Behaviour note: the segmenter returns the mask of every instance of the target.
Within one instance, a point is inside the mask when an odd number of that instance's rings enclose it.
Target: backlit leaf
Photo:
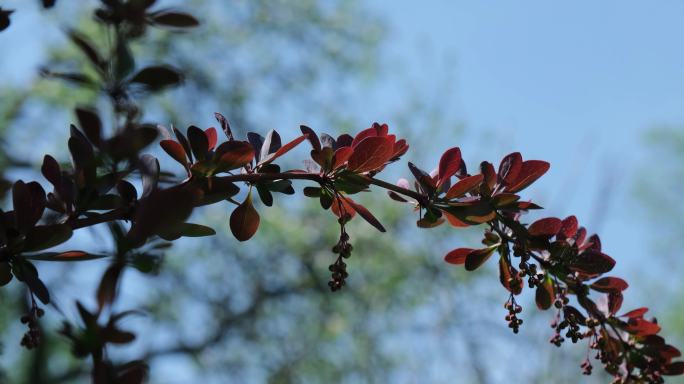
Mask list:
[[[314,150],[319,151],[322,149],[318,135],[309,127],[304,125],[300,125],[300,129],[303,134],[306,135],[308,140],[311,144]]]
[[[185,150],[183,148],[181,144],[173,140],[161,140],[160,145],[164,151],[168,154],[175,160],[185,167],[187,170],[188,164],[188,160],[186,156]]]
[[[387,232],[383,226],[363,205],[359,204],[348,198],[341,196],[342,200],[344,200],[365,220],[381,232]]]
[[[360,173],[371,171],[381,167],[392,157],[394,142],[391,141],[384,137],[367,137],[354,147],[354,151],[348,160],[347,168],[352,171]]]
[[[545,276],[543,284],[537,286],[535,297],[535,301],[538,308],[542,310],[546,310],[551,307],[552,301],[555,296],[553,284],[549,276]]]
[[[528,160],[523,162],[521,169],[516,180],[510,183],[506,189],[509,192],[517,192],[527,187],[548,171],[550,165],[548,162],[537,160]]]
[[[465,262],[465,269],[468,271],[474,271],[486,262],[496,250],[497,246],[492,246],[486,248],[480,249],[476,249],[467,254]]]
[[[560,231],[562,224],[561,219],[551,217],[542,219],[536,221],[528,227],[528,232],[530,236],[541,237],[551,237],[556,235]]]
[[[499,180],[505,185],[509,185],[517,179],[519,175],[522,168],[523,163],[521,154],[518,152],[514,152],[504,157],[501,162],[499,167],[498,174]]]
[[[260,220],[258,213],[254,207],[252,201],[251,190],[247,196],[244,202],[239,205],[231,214],[229,222],[231,231],[238,241],[245,241],[251,238],[256,232],[258,228]]]
[[[480,186],[484,178],[482,174],[472,176],[468,177],[462,179],[452,186],[447,192],[445,196],[446,199],[450,199],[457,198],[464,196],[466,193],[470,192]]]
[[[628,287],[628,283],[624,280],[620,278],[616,277],[603,277],[590,285],[591,288],[597,291],[605,293],[616,292],[620,292],[626,290]]]
[[[475,250],[470,248],[459,248],[451,251],[443,258],[447,263],[459,265],[464,264],[466,261],[467,254]]]
[[[437,185],[438,187],[443,184],[460,169],[462,160],[460,148],[456,147],[449,149],[443,153],[440,159],[438,170],[438,178]]]
[[[256,152],[250,144],[250,143],[243,141],[230,141],[222,143],[218,146],[215,152],[214,158],[218,165],[216,171],[216,173],[229,171],[244,166],[252,161]]]

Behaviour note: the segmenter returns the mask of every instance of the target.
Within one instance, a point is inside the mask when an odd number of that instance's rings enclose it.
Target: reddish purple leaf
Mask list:
[[[210,151],[214,149],[217,145],[218,139],[216,128],[212,127],[208,128],[204,131],[208,141],[208,148]]]
[[[519,175],[522,168],[523,163],[521,154],[518,152],[514,152],[504,157],[501,162],[499,167],[498,174],[499,180],[505,185],[509,185],[517,179]]]
[[[640,337],[656,334],[662,329],[658,324],[651,322],[639,317],[640,318],[631,318],[629,319],[625,328],[626,331]]]
[[[492,190],[496,184],[497,180],[497,176],[493,166],[491,163],[484,161],[480,165],[480,171],[484,178],[484,181],[490,191]]]
[[[523,284],[522,279],[518,276],[518,271],[509,264],[505,257],[501,256],[499,260],[499,278],[502,285],[510,292],[515,295],[522,293]]]
[[[527,187],[548,171],[550,165],[548,162],[537,160],[528,160],[523,162],[521,169],[516,180],[506,187],[508,192],[517,192]]]
[[[480,249],[474,250],[467,254],[465,264],[465,269],[468,271],[474,271],[487,261],[495,251],[496,246]]]
[[[363,218],[370,224],[381,232],[386,232],[386,229],[382,225],[364,206],[353,201],[352,199],[341,196],[342,200],[346,200],[349,205]]]
[[[352,147],[342,147],[336,150],[334,153],[332,161],[332,169],[335,170],[343,166],[348,160],[354,151]]]
[[[555,235],[560,231],[562,224],[561,219],[551,217],[538,220],[529,226],[528,230],[529,236],[540,237],[551,237]]]
[[[561,224],[561,228],[557,237],[565,239],[569,238],[573,238],[577,232],[578,228],[578,222],[576,216],[568,216],[563,220]]]
[[[354,147],[354,153],[349,157],[347,169],[359,173],[375,170],[383,166],[391,157],[393,152],[394,142],[386,137],[373,136],[375,137],[368,137],[364,139]]]
[[[181,144],[173,140],[161,140],[160,145],[164,151],[168,154],[175,160],[185,167],[187,170],[188,164],[188,160],[186,156],[186,153]]]
[[[245,141],[229,141],[221,144],[217,147],[214,156],[214,161],[218,163],[216,173],[223,172],[242,167],[249,163],[253,160],[255,152],[251,144]]]
[[[449,149],[443,153],[440,159],[437,176],[438,176],[437,186],[440,186],[452,176],[460,169],[462,160],[460,148],[456,147]]]
[[[443,258],[447,263],[459,265],[464,264],[466,261],[467,254],[475,250],[470,248],[459,248],[451,251]]]
[[[649,309],[646,307],[642,307],[635,309],[626,313],[622,315],[620,315],[620,317],[635,318],[643,317],[644,314],[648,312]]]
[[[610,292],[608,295],[608,309],[611,315],[614,315],[620,309],[623,302],[623,296],[621,292],[617,291],[618,292]]]
[[[576,260],[570,265],[571,269],[589,276],[599,275],[611,271],[615,264],[615,260],[609,256],[600,252],[588,250],[578,256]]]
[[[628,288],[628,283],[624,280],[620,278],[616,277],[603,277],[590,285],[591,288],[597,291],[605,293],[615,292],[619,292],[623,291]]]
[[[244,202],[239,205],[231,214],[229,222],[231,231],[237,240],[242,241],[249,240],[256,232],[260,222],[260,218],[258,213],[254,207],[252,201],[251,192],[250,190]]]
[[[369,137],[383,137],[387,135],[388,131],[388,124],[382,124],[374,123],[371,127],[361,131],[354,138],[351,145],[353,147],[355,147],[365,139]]]
[[[535,301],[537,306],[540,310],[546,310],[551,307],[552,301],[555,296],[553,284],[550,278],[547,276],[544,281],[541,285],[537,286],[535,297]]]

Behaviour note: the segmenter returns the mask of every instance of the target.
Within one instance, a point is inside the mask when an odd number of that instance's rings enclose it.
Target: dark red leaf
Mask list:
[[[620,315],[620,317],[635,318],[643,317],[644,314],[648,312],[649,309],[646,307],[642,307],[635,309],[626,313],[622,315]]]
[[[469,248],[460,248],[450,251],[443,259],[448,263],[459,265],[465,263],[467,255],[475,249]]]
[[[551,307],[552,301],[555,296],[553,284],[550,278],[547,275],[544,280],[543,284],[537,286],[535,297],[537,307],[541,310],[546,310]]]
[[[351,135],[347,134],[342,134],[337,137],[336,141],[336,145],[335,149],[339,149],[345,147],[351,147],[353,142],[353,138]]]
[[[617,291],[618,292],[610,292],[608,295],[608,309],[611,315],[614,315],[620,309],[623,302],[623,296],[621,292]]]
[[[656,334],[660,331],[661,327],[657,324],[646,320],[640,317],[635,318],[631,318],[629,319],[625,328],[626,331],[640,337]]]
[[[499,167],[498,174],[499,179],[503,185],[509,185],[518,178],[518,174],[519,175],[522,168],[523,163],[521,154],[518,152],[514,152],[504,157],[501,162]]]
[[[239,205],[231,214],[229,222],[231,231],[237,240],[242,241],[249,240],[257,231],[260,221],[260,217],[253,205],[252,201],[251,190],[247,196],[244,202]]]
[[[145,198],[140,200],[133,219],[133,223],[127,235],[130,245],[137,246],[144,244],[147,238],[157,233],[164,232],[164,230],[186,220],[192,212],[194,206],[199,202],[202,197],[201,190],[193,188],[190,185],[180,185],[166,189],[157,189],[152,192]]]
[[[578,228],[578,222],[576,216],[568,216],[563,220],[561,224],[561,228],[557,236],[564,239],[573,238],[577,232]]]
[[[537,160],[528,160],[523,162],[521,169],[516,180],[508,185],[507,191],[512,192],[517,192],[527,187],[548,171],[550,165],[548,162]]]
[[[584,227],[579,227],[575,236],[573,236],[575,240],[575,244],[579,245],[577,246],[583,245],[585,240],[587,231]]]
[[[354,146],[354,153],[349,157],[347,169],[359,173],[375,170],[383,166],[392,157],[394,142],[385,137],[367,137]]]
[[[432,177],[427,173],[413,164],[412,162],[408,162],[409,169],[425,193],[433,193],[436,189],[436,185]]]
[[[353,201],[352,199],[341,196],[342,200],[346,200],[349,205],[365,220],[381,232],[386,232],[386,230],[383,226],[364,206]]]
[[[592,234],[589,238],[587,242],[587,249],[593,250],[599,252],[601,252],[602,247],[601,246],[601,242],[599,236],[596,234]]]
[[[319,151],[322,149],[321,146],[320,141],[317,134],[309,127],[304,125],[300,125],[300,129],[303,134],[308,136],[306,136],[308,140],[311,144],[314,150]]]
[[[466,177],[462,179],[452,186],[447,192],[445,198],[448,199],[458,198],[463,196],[467,193],[479,187],[485,177],[481,174],[472,176]]]
[[[449,149],[443,153],[440,159],[437,176],[438,176],[437,186],[439,187],[443,184],[460,169],[462,160],[460,148],[456,147]]]
[[[388,132],[388,127],[386,123],[381,125],[377,123],[373,123],[371,127],[361,131],[354,138],[351,144],[352,147],[356,147],[359,144],[365,139],[369,137],[381,137],[386,136]]]
[[[397,159],[407,152],[409,148],[409,146],[404,139],[401,139],[394,143],[394,149],[393,154],[390,160],[395,160]]]
[[[434,228],[441,225],[446,221],[442,218],[438,218],[437,220],[430,220],[424,217],[418,220],[417,221],[417,226],[420,228]]]
[[[529,226],[528,230],[529,236],[542,237],[551,237],[555,235],[560,231],[562,224],[561,219],[551,217],[538,220]]]
[[[332,161],[332,169],[335,170],[343,166],[347,162],[349,158],[354,152],[353,147],[342,147],[336,150],[334,153]]]
[[[615,260],[609,256],[600,252],[587,250],[578,256],[576,260],[570,265],[570,268],[575,271],[591,276],[598,275],[609,272],[615,266]]]
[[[684,374],[684,363],[683,361],[679,361],[677,362],[671,363],[665,366],[664,369],[663,373],[664,375],[673,376],[680,375]]]
[[[515,295],[522,293],[523,284],[522,279],[518,276],[518,271],[509,264],[505,257],[501,256],[499,260],[499,278],[502,285],[510,292]]]
[[[185,167],[187,170],[188,164],[188,160],[186,156],[186,153],[181,144],[173,140],[161,140],[160,145],[164,151],[168,154],[175,160]]]
[[[330,200],[330,208],[334,215],[335,215],[339,218],[343,216],[344,214],[349,215],[351,219],[356,215],[356,211],[351,205],[349,199],[339,199],[335,196],[331,202]]]
[[[468,271],[474,271],[487,261],[494,252],[497,246],[480,249],[474,250],[467,254],[465,264],[465,269]]]
[[[174,127],[173,130],[176,137],[179,143],[181,144],[185,151],[188,158],[189,158],[190,162],[194,162],[193,161],[192,151],[189,143],[187,139],[178,129]]]
[[[490,191],[492,191],[497,181],[497,176],[494,168],[492,164],[488,162],[484,161],[480,165],[480,171],[484,178],[484,181]]]
[[[208,146],[210,151],[215,149],[216,146],[218,141],[217,130],[213,127],[209,127],[211,128],[208,128],[204,131],[208,141],[209,146]]]
[[[228,141],[219,145],[216,150],[214,156],[214,161],[218,163],[216,170],[216,173],[223,172],[242,167],[249,163],[254,159],[255,151],[249,142],[241,141]]]
[[[442,211],[443,214],[451,225],[457,228],[462,228],[470,226],[470,224],[468,224],[458,218],[454,215],[448,212],[444,211]]]
[[[603,277],[590,285],[591,288],[597,291],[605,293],[616,292],[620,292],[628,288],[628,283],[624,280],[620,278],[616,277]]]

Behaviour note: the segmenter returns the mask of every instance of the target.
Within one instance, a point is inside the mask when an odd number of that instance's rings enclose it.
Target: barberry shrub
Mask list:
[[[123,270],[140,262],[141,255],[154,255],[180,237],[212,236],[215,229],[187,221],[195,207],[216,204],[235,204],[228,217],[228,226],[236,240],[247,241],[257,233],[260,221],[254,198],[271,207],[274,193],[295,195],[294,181],[309,182],[302,192],[334,215],[341,231],[338,242],[332,246],[329,287],[332,292],[343,290],[348,278],[347,263],[354,249],[346,227],[357,216],[381,232],[387,230],[369,210],[355,200],[356,195],[383,188],[391,199],[411,205],[418,218],[416,225],[426,230],[445,224],[458,228],[481,226],[484,230],[481,248],[455,248],[444,257],[446,262],[473,272],[497,254],[500,283],[507,292],[504,307],[509,328],[516,334],[523,322],[517,297],[527,288],[533,291],[538,309],[553,311],[551,344],[586,342],[588,353],[581,365],[584,374],[592,373],[591,354],[617,382],[663,382],[663,376],[684,374],[680,351],[658,335],[660,327],[654,318],[646,318],[647,308],[620,311],[627,282],[609,274],[616,261],[603,252],[598,234],[590,236],[574,215],[561,219],[552,216],[527,224],[524,213],[542,208],[519,194],[548,171],[549,162],[523,159],[519,152],[506,155],[497,166],[484,160],[470,174],[457,146],[446,150],[432,173],[408,162],[410,177],[391,184],[376,177],[390,164],[399,161],[409,148],[408,142],[390,133],[387,125],[375,123],[354,135],[344,134],[334,137],[301,125],[301,134],[286,143],[274,129],[264,136],[250,131],[245,141],[235,137],[225,116],[215,113],[219,129],[190,126],[185,132],[140,122],[140,111],[131,95],[142,92],[156,92],[182,82],[182,73],[169,65],[154,65],[137,70],[128,45],[150,26],[183,29],[199,24],[193,16],[173,10],[150,10],[156,1],[107,0],[95,12],[96,20],[114,33],[113,45],[106,56],[83,35],[73,31],[68,34],[92,65],[97,79],[88,74],[44,71],[44,75],[88,87],[97,87],[111,99],[116,123],[108,136],[98,112],[89,106],[76,108],[77,124],[71,125],[68,146],[72,163],[65,164],[46,154],[40,171],[52,189],[47,193],[38,181],[15,181],[12,186],[12,210],[0,212],[0,286],[17,280],[28,288],[31,306],[20,321],[29,327],[20,344],[31,350],[40,343],[39,321],[51,300],[49,289],[42,281],[33,261],[73,262],[107,257],[112,260],[102,277],[95,295],[97,306],[91,309],[76,301],[82,324],[65,322],[60,332],[71,342],[74,356],[91,358],[93,383],[138,383],[146,380],[147,368],[144,360],[115,364],[106,357],[109,344],[127,344],[136,338],[134,333],[121,329],[118,322],[136,311],[112,312]],[[107,223],[116,247],[112,256],[79,250],[53,253],[50,249],[69,240],[76,230]],[[159,139],[160,148],[181,166],[184,177],[179,181],[171,173],[162,171],[156,157],[140,152]],[[306,140],[311,145],[310,158],[303,161],[303,169],[283,170],[276,161]],[[135,187],[135,179],[140,179],[142,188]],[[221,143],[219,131],[227,138]]]

